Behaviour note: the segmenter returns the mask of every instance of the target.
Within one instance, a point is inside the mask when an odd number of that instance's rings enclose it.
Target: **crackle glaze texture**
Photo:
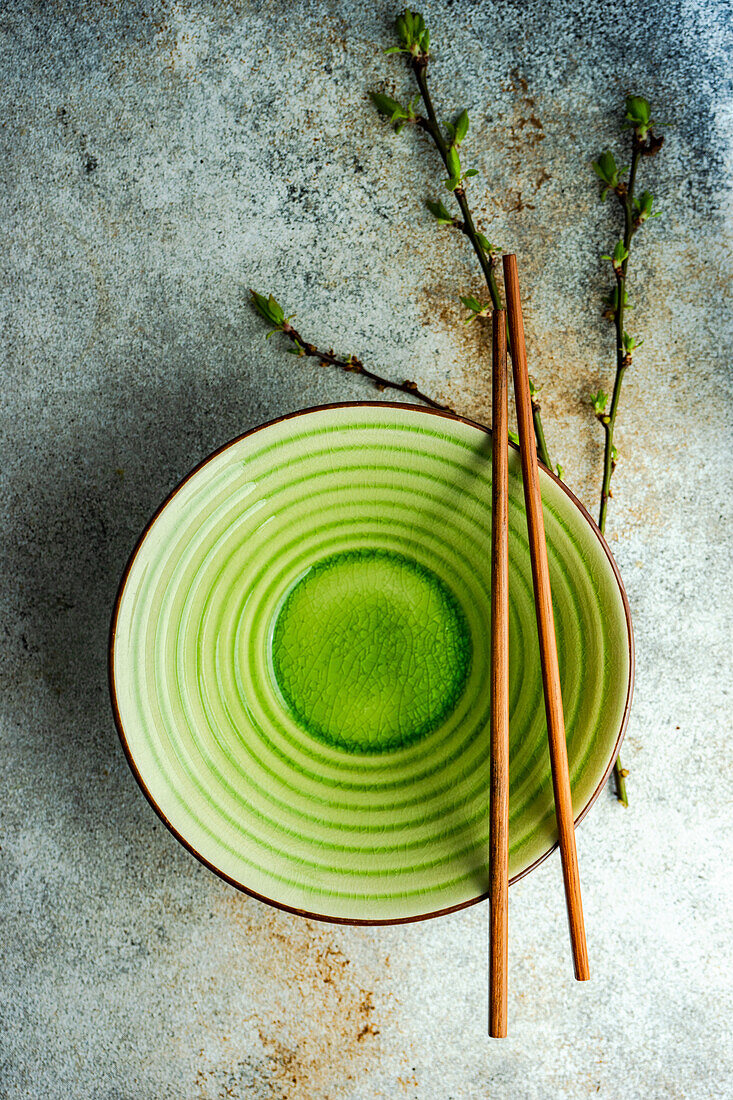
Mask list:
[[[396,139],[366,99],[369,87],[409,96],[413,88],[398,58],[387,57],[392,6],[357,2],[10,0],[1,10],[3,387],[2,696],[0,1095],[9,1100],[234,1100],[513,1099],[705,1100],[730,1094],[730,860],[731,412],[727,253],[730,240],[730,1],[429,3],[425,8],[436,56],[431,79],[440,118],[466,105],[472,118],[464,158],[479,170],[470,191],[483,231],[519,256],[530,364],[541,391],[547,440],[571,487],[595,514],[600,484],[602,433],[587,404],[592,392],[612,386],[612,334],[599,313],[619,212],[599,202],[590,159],[619,140],[619,108],[626,92],[648,94],[666,127],[663,153],[643,164],[643,179],[665,213],[638,236],[630,269],[633,333],[645,339],[623,384],[608,535],[628,590],[637,638],[636,694],[622,757],[630,771],[628,811],[605,791],[577,832],[593,981],[581,988],[572,979],[559,861],[556,855],[510,890],[509,1039],[499,1044],[486,1040],[486,906],[430,922],[377,929],[324,925],[274,910],[235,891],[195,861],[162,826],[134,783],[114,730],[106,683],[107,632],[117,584],[132,545],[162,498],[209,452],[253,426],[306,405],[381,397],[363,381],[287,355],[250,309],[247,287],[274,293],[310,340],[358,355],[386,375],[409,379],[468,417],[490,419],[487,333],[481,322],[463,327],[459,294],[483,295],[480,276],[464,240],[436,227],[422,204],[446,194],[433,150],[409,129]]]
[[[309,735],[356,753],[380,753],[398,750],[426,736],[454,711],[464,690],[471,665],[472,646],[464,612],[450,588],[429,568],[401,552],[370,547],[340,551],[317,560],[288,593],[273,628],[272,659],[275,679],[287,704]]]

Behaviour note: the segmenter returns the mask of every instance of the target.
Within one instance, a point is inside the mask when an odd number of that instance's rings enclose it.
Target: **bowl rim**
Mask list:
[[[383,401],[332,402],[308,407],[266,421],[229,440],[201,460],[171,490],[149,519],[137,540],[123,570],[114,601],[108,639],[108,683],[114,720],[126,760],[143,794],[162,822],[182,846],[210,871],[241,892],[274,908],[323,923],[359,926],[382,926],[416,923],[456,912],[487,900],[490,892],[485,891],[475,897],[451,906],[415,916],[377,919],[338,917],[316,913],[276,901],[253,890],[221,870],[203,855],[177,830],[154,799],[132,756],[118,706],[114,667],[114,652],[118,614],[129,574],[146,537],[159,516],[178,493],[204,466],[229,448],[260,431],[308,414],[353,408],[398,409],[466,424],[492,436],[491,428],[451,411],[399,402]],[[585,817],[605,786],[620,751],[628,723],[635,681],[635,648],[629,601],[619,569],[604,535],[584,505],[552,470],[538,460],[540,467],[562,490],[589,524],[609,562],[620,592],[626,621],[629,658],[628,684],[621,722],[610,760],[597,786],[574,820],[576,827]],[[552,855],[560,844],[557,840],[528,866],[510,878],[510,886],[525,877]],[[519,453],[519,447],[509,439],[509,446]]]

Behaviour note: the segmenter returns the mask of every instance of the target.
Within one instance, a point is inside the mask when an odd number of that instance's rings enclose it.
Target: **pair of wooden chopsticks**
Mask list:
[[[579,982],[590,978],[575,837],[564,721],[529,382],[516,257],[510,253],[503,257],[507,309],[493,312],[492,375],[493,424],[492,463],[491,666],[490,887],[489,1034],[493,1037],[507,1036],[508,875],[508,816],[509,794],[508,699],[508,424],[506,322],[508,314],[522,469],[555,806],[575,974]]]

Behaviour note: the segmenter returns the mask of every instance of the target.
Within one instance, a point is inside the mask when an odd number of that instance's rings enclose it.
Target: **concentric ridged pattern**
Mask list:
[[[476,426],[406,407],[364,405],[317,410],[276,422],[227,446],[184,482],[151,524],[134,558],[121,592],[113,635],[112,672],[118,718],[129,755],[151,800],[180,837],[208,863],[242,887],[279,905],[337,919],[390,920],[414,917],[467,903],[487,892],[490,569],[490,437]],[[330,556],[361,549],[402,555],[434,574],[461,605],[470,634],[473,660],[462,694],[440,725],[412,745],[385,753],[353,753],[317,740],[301,728],[278,690],[272,662],[272,637],[280,608],[307,569]],[[630,681],[630,643],[622,590],[599,538],[570,497],[546,474],[541,476],[575,812],[582,812],[608,766],[623,719]],[[510,453],[510,874],[518,875],[547,851],[556,837],[519,457]]]

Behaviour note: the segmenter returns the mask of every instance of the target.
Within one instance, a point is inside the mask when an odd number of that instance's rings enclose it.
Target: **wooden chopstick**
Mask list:
[[[590,978],[577,856],[566,741],[549,574],[533,423],[516,256],[508,253],[503,258],[503,263],[519,433],[521,458],[544,692],[555,807],[575,974],[577,980],[584,981]]]
[[[492,515],[491,557],[491,621],[490,822],[489,876],[490,898],[489,983],[489,1036],[498,1038],[507,1036],[508,889],[508,815],[509,793],[508,680],[508,415],[506,337],[506,315],[504,310],[494,310],[492,317]]]

